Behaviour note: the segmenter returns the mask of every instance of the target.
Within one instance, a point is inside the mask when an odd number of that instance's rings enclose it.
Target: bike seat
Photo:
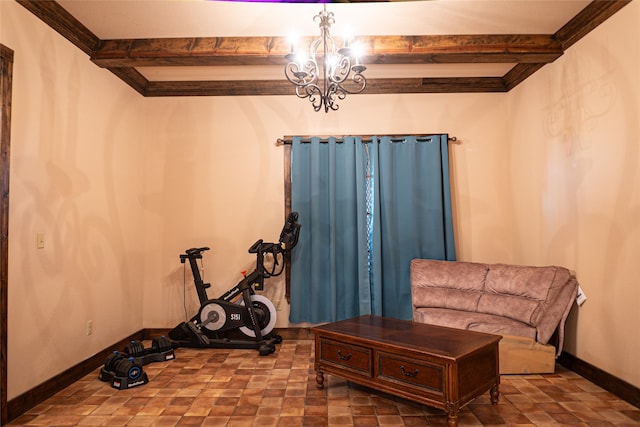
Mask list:
[[[195,254],[199,254],[209,249],[208,247],[202,247],[200,248],[191,248],[186,250],[186,254],[189,255]]]

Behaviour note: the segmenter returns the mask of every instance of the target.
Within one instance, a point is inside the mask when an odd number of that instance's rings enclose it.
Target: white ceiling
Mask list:
[[[322,8],[321,4],[299,3],[274,3],[200,0],[59,0],[60,4],[101,39],[175,37],[272,36],[289,36],[292,32],[302,35],[318,35],[318,25],[312,19]],[[342,34],[347,27],[353,35],[430,35],[453,34],[553,34],[590,2],[586,0],[423,0],[362,3],[333,3],[327,5],[327,10],[334,13],[336,22],[332,29],[333,34]]]

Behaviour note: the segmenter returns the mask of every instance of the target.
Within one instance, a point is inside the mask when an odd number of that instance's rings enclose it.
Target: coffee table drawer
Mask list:
[[[385,353],[378,353],[378,377],[379,379],[414,387],[418,387],[422,390],[430,390],[439,394],[444,393],[444,386],[445,366],[414,359],[405,358],[397,355]]]
[[[372,350],[367,348],[326,339],[320,339],[320,345],[319,358],[321,362],[325,362],[337,365],[341,367],[371,376],[372,368]]]

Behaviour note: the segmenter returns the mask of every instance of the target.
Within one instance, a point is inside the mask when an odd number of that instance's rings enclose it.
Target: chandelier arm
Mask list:
[[[324,96],[322,91],[318,85],[314,84],[309,84],[304,86],[296,86],[296,95],[300,98],[309,98],[309,101],[312,103],[313,107],[316,112],[321,109],[324,102]]]
[[[340,86],[346,94],[358,94],[363,92],[366,87],[366,78],[361,74],[357,73],[352,76],[352,82],[358,86],[354,88],[350,88],[344,87],[341,83]]]
[[[329,109],[336,111],[340,108],[336,100],[342,100],[346,98],[346,93],[342,87],[332,82],[329,86],[327,91],[325,95],[325,112],[329,112]]]
[[[285,76],[289,82],[293,83],[294,85],[303,87],[309,84],[314,84],[318,82],[318,66],[314,59],[307,59],[301,62],[295,61],[289,62],[285,67]]]
[[[311,102],[313,107],[316,112],[320,110],[321,109],[324,102],[324,96],[320,90],[320,88],[316,86],[312,91],[311,88],[307,88],[307,93],[308,91],[307,97],[309,97],[309,101]]]
[[[359,89],[353,91],[349,91],[350,94],[357,94],[363,92],[366,87],[367,81],[366,83],[366,79],[361,73],[357,73],[352,77],[352,81],[357,84],[361,86],[360,87]]]

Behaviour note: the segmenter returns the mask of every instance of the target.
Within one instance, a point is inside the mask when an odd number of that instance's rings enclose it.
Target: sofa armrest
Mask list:
[[[557,328],[558,331],[558,343],[557,354],[559,355],[563,348],[564,334],[564,325],[573,304],[576,298],[578,289],[578,283],[575,277],[572,277],[560,290],[554,299],[545,303],[546,309],[537,326],[537,341],[546,344]]]

